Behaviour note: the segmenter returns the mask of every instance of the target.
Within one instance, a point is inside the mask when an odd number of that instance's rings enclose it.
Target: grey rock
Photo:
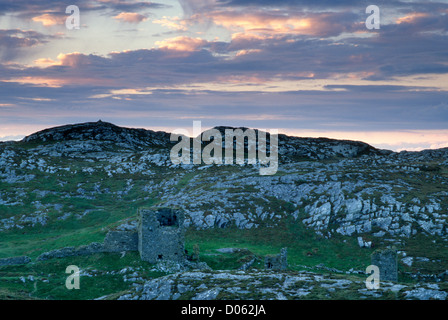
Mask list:
[[[418,288],[413,290],[405,292],[405,297],[409,299],[428,300],[446,300],[448,293],[443,291],[422,288]]]
[[[402,259],[402,262],[408,266],[410,266],[408,267],[412,266],[413,262],[413,257],[406,257]]]
[[[30,258],[27,256],[18,256],[20,257],[16,257],[6,258],[0,259],[0,266],[16,265],[20,265],[27,264],[30,262],[31,262],[31,258]]]
[[[215,300],[218,295],[221,291],[223,289],[219,288],[212,288],[214,289],[207,290],[203,292],[201,292],[197,294],[191,299],[194,300]]]

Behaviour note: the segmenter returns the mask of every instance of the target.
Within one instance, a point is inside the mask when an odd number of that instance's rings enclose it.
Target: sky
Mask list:
[[[267,130],[276,129],[285,134],[307,137],[324,137],[364,141],[376,147],[398,151],[448,147],[448,1],[392,0],[158,0],[154,2],[133,0],[47,0],[0,0],[0,141],[20,139],[24,136],[49,127],[98,120],[110,122],[120,126],[168,131],[180,128],[192,131],[193,121],[201,121],[203,129],[218,126],[242,126]],[[369,28],[366,22],[374,12],[365,10],[371,4],[379,8],[379,29]],[[66,11],[69,4],[79,8],[79,28],[72,28],[76,11]]]

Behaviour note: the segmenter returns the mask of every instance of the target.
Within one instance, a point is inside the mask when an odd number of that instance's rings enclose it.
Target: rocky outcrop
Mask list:
[[[134,288],[128,292],[119,296],[118,300],[176,300],[180,299],[199,300],[255,300],[318,299],[347,299],[348,297],[360,299],[382,299],[386,297],[396,299],[445,300],[448,295],[445,290],[440,289],[438,285],[405,285],[382,281],[379,289],[373,290],[367,288],[364,280],[335,278],[330,274],[318,274],[310,272],[290,273],[259,271],[248,272],[244,271],[192,271],[178,273],[147,281],[143,284],[135,284]]]
[[[31,262],[31,258],[30,258],[27,256],[19,256],[21,257],[16,257],[6,258],[0,259],[0,266],[16,265],[20,265],[27,264],[30,262]]]

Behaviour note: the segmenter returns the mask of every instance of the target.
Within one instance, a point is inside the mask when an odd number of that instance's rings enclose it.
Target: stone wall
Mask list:
[[[37,259],[37,261],[41,261],[56,258],[61,258],[73,256],[90,255],[98,253],[113,252],[134,251],[138,251],[138,233],[134,231],[109,231],[107,234],[103,243],[99,243],[95,242],[88,245],[77,247],[67,247],[46,252],[40,255]]]
[[[134,231],[110,231],[106,236],[103,244],[105,252],[112,252],[133,251],[138,251],[138,232]]]
[[[38,255],[37,261],[42,261],[55,258],[61,258],[73,256],[90,255],[92,254],[105,252],[103,244],[95,242],[88,245],[81,246],[77,248],[75,247],[67,247],[60,249],[58,249],[43,253],[39,257]]]

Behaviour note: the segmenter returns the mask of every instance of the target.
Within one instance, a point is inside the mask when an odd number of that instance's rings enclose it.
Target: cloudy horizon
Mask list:
[[[167,0],[154,2],[131,0],[88,0],[70,1],[80,9],[80,28],[71,30],[66,27],[68,3],[57,0],[46,1],[0,0],[0,140],[15,140],[45,128],[73,123],[103,120],[120,126],[169,131],[179,128],[191,129],[193,121],[200,120],[206,128],[222,125],[263,129],[278,129],[281,133],[306,137],[324,137],[363,141],[376,147],[398,151],[448,147],[448,1],[426,1],[282,0]],[[366,7],[372,4],[380,7],[381,29],[366,29]]]

